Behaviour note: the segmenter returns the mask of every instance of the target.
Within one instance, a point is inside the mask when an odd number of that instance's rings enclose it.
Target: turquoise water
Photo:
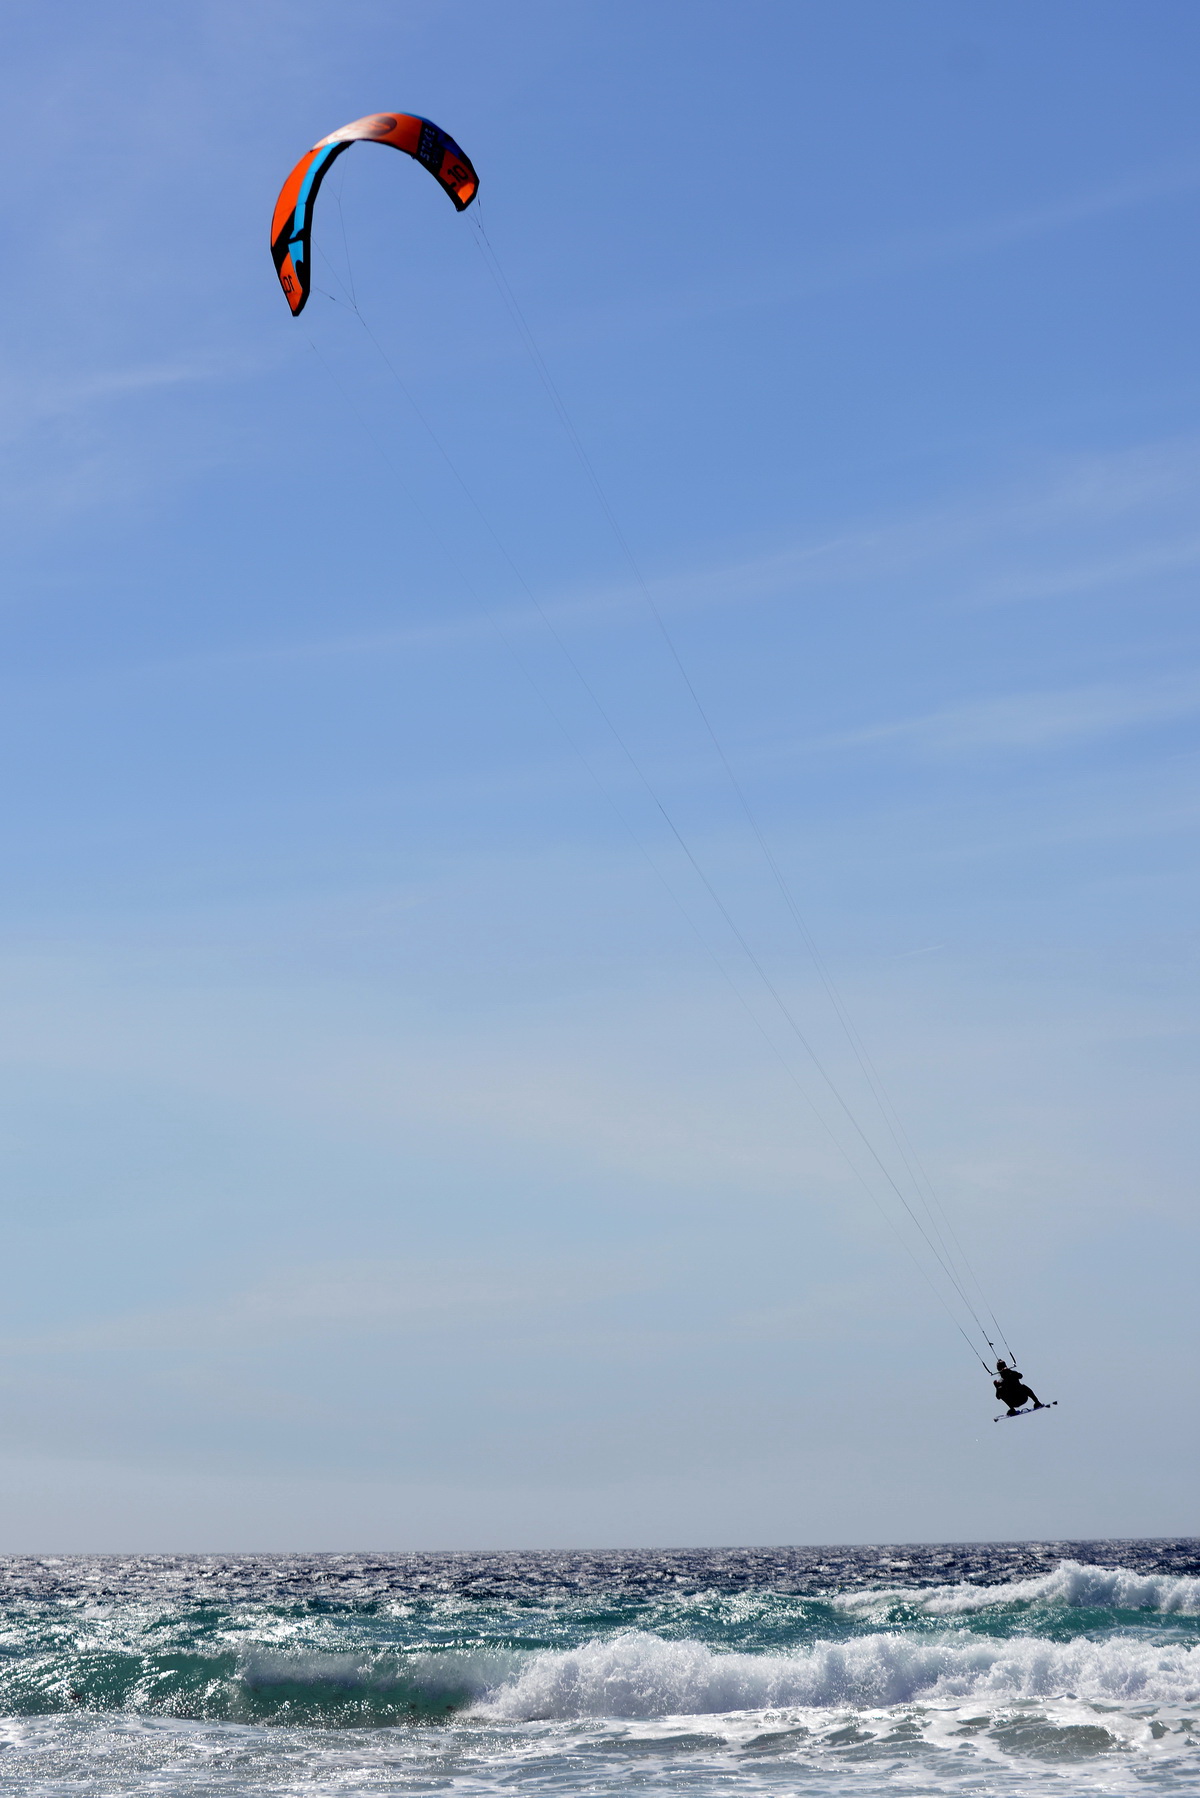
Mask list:
[[[11,1558],[0,1562],[0,1780],[12,1792],[45,1794],[588,1793],[883,1793],[1200,1793],[1200,1541],[535,1555]]]

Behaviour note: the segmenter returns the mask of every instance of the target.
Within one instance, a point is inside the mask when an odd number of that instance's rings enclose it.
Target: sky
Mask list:
[[[594,0],[83,3],[15,0],[6,13],[0,664],[0,1162],[6,1274],[0,1340],[0,1550],[471,1549],[1195,1534],[1200,633],[1200,357],[1197,353],[1200,14],[1190,0],[1065,0],[969,9],[950,0]],[[340,123],[385,107],[433,117],[478,166],[479,206],[459,217],[415,163],[366,144],[339,159],[317,202],[313,299],[291,319],[266,246],[273,197],[296,157]],[[1025,1374],[1057,1411],[1005,1427],[925,1244],[863,1143],[897,1169],[893,1143],[830,1003],[825,970]]]

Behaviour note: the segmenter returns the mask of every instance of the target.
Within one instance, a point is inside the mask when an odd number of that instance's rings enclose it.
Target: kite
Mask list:
[[[478,191],[478,177],[471,162],[454,140],[431,121],[414,115],[379,112],[351,122],[327,136],[302,156],[285,180],[274,209],[271,232],[272,255],[283,292],[294,316],[299,314],[307,301],[311,285],[310,246],[313,207],[319,187],[334,160],[355,141],[376,142],[401,150],[423,165],[445,189],[458,212],[466,209]]]

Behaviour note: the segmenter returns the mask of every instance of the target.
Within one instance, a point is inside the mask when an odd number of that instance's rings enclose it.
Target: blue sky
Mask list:
[[[73,5],[15,7],[2,83],[10,133],[4,333],[0,1121],[8,1276],[0,1376],[0,1545],[7,1549],[537,1546],[1194,1533],[1195,1364],[1200,382],[1196,343],[1200,18],[1191,4],[698,3]],[[998,1430],[985,1378],[808,1104],[810,1073],[613,735],[613,725],[868,1127],[870,1099],[644,599],[493,285],[476,230],[407,159],[361,146],[339,160],[318,201],[316,294],[293,322],[274,282],[265,233],[278,183],[315,138],[378,107],[426,113],[456,135],[481,170],[480,216],[646,583],[907,1129],[1053,1418]]]

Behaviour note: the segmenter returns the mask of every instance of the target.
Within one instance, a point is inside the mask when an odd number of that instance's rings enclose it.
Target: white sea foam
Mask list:
[[[887,1608],[900,1605],[934,1616],[953,1616],[975,1613],[995,1607],[1017,1605],[1044,1607],[1089,1608],[1185,1615],[1200,1615],[1200,1578],[1157,1573],[1149,1574],[1064,1560],[1052,1572],[1033,1578],[994,1585],[963,1583],[919,1589],[890,1588],[839,1594],[832,1601],[838,1608],[858,1614],[875,1615]]]
[[[719,1653],[696,1641],[671,1642],[644,1633],[630,1633],[563,1651],[536,1651],[515,1674],[480,1699],[491,1716],[512,1721],[604,1716],[625,1718],[722,1713],[781,1707],[874,1708],[917,1701],[970,1700],[997,1704],[1070,1695],[1097,1703],[1200,1703],[1200,1645],[1152,1643],[1133,1637],[1059,1644],[1036,1638],[1002,1639],[960,1635],[918,1638],[879,1633],[840,1643],[824,1642],[788,1655]]]

